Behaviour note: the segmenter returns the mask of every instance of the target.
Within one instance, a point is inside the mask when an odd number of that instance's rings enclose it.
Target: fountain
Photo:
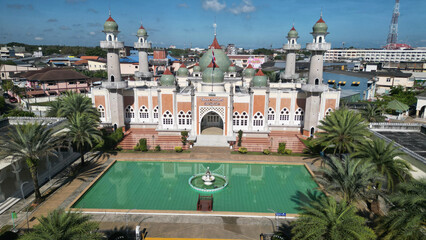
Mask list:
[[[205,173],[194,175],[188,181],[190,186],[197,191],[202,192],[215,192],[221,190],[227,186],[228,182],[225,176],[213,173],[210,170],[208,166],[207,169]]]

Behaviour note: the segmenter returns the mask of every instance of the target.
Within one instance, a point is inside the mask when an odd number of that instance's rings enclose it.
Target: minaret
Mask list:
[[[296,51],[300,50],[301,46],[300,44],[297,44],[298,33],[294,27],[294,24],[292,28],[288,33],[287,37],[288,41],[287,44],[284,45],[283,48],[287,52],[286,59],[286,65],[285,70],[284,79],[289,80],[297,79],[299,75],[295,73],[296,63]]]
[[[151,48],[151,43],[147,42],[147,39],[148,35],[142,24],[137,32],[138,41],[134,43],[134,48],[139,50],[139,71],[135,73],[135,75],[138,79],[143,80],[149,80],[152,78],[152,74],[149,70],[148,63],[148,55],[146,51]]]
[[[301,89],[307,93],[303,128],[304,129],[303,133],[307,136],[312,136],[317,130],[317,126],[319,121],[319,117],[321,94],[328,89],[328,86],[323,84],[323,53],[331,48],[331,44],[325,42],[325,37],[328,33],[327,31],[328,27],[322,18],[322,13],[320,18],[313,27],[313,42],[307,44],[306,49],[311,51],[310,65],[308,83],[303,85]]]
[[[127,87],[127,82],[122,80],[121,75],[119,57],[119,50],[124,47],[124,43],[118,40],[117,36],[119,32],[117,24],[109,13],[109,17],[105,23],[103,32],[106,34],[106,40],[100,42],[100,47],[108,51],[107,56],[107,68],[108,78],[106,82],[103,82],[102,86],[107,89],[109,93],[107,114],[110,115],[111,124],[116,128],[124,126],[124,116],[123,93],[123,89]]]

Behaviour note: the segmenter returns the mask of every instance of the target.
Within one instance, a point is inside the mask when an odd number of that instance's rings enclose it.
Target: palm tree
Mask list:
[[[81,239],[94,240],[102,239],[102,235],[96,232],[98,228],[98,223],[90,221],[90,216],[77,212],[66,212],[62,209],[58,209],[49,213],[47,217],[43,216],[38,219],[40,223],[34,227],[32,232],[26,234],[20,239],[27,240],[43,240],[47,239],[52,240],[77,240]]]
[[[85,147],[89,146],[93,148],[93,140],[101,140],[101,132],[97,129],[98,123],[94,119],[90,117],[85,113],[82,114],[78,112],[72,115],[69,119],[69,123],[67,136],[68,136],[70,140],[81,154],[81,165],[84,165],[84,155]]]
[[[62,104],[60,99],[57,100],[53,101],[52,100],[49,104],[49,108],[46,115],[48,117],[60,117],[60,111],[62,107]]]
[[[40,160],[48,156],[54,156],[57,154],[56,150],[62,143],[62,136],[58,131],[48,127],[42,123],[28,123],[24,125],[16,125],[8,135],[3,137],[0,142],[1,149],[0,150],[1,157],[10,157],[14,161],[18,161],[25,160],[25,161],[29,168],[34,185],[35,197],[35,202],[37,203],[41,202],[42,197],[39,189],[38,178],[38,165]]]
[[[380,179],[380,175],[376,172],[372,163],[366,162],[359,159],[352,159],[346,155],[341,159],[336,158],[338,157],[333,156],[324,159],[326,167],[320,168],[320,176],[318,180],[325,188],[325,190],[336,194],[342,197],[343,200],[349,203],[354,201],[370,199],[376,191],[373,187]]]
[[[394,204],[390,209],[388,214],[378,219],[378,224],[376,228],[376,231],[381,238],[387,240],[410,240],[425,239],[426,205],[426,179],[419,180],[413,180],[396,186],[398,191],[390,196],[390,201]]]
[[[400,182],[404,182],[408,178],[410,178],[410,172],[411,168],[410,164],[398,157],[405,155],[399,149],[395,147],[393,141],[387,144],[384,140],[377,138],[372,141],[367,141],[363,144],[358,146],[357,151],[352,155],[355,157],[361,158],[366,160],[374,164],[377,171],[385,177],[387,181],[387,189],[393,192],[395,186]]]
[[[69,91],[66,94],[61,100],[62,102],[62,106],[59,112],[59,115],[63,117],[69,118],[75,113],[87,114],[87,116],[88,116],[98,121],[99,121],[99,115],[96,109],[92,106],[92,102],[91,99],[81,94]]]
[[[324,150],[330,148],[334,148],[334,154],[338,153],[340,157],[343,153],[352,153],[355,147],[359,144],[365,141],[366,137],[370,135],[370,133],[367,128],[367,125],[361,115],[348,110],[343,108],[335,111],[328,115],[325,119],[320,121],[320,125],[318,127],[321,131],[316,134],[317,138],[316,137],[315,142],[320,143],[324,146]]]
[[[385,118],[382,114],[383,112],[383,111],[378,105],[374,104],[367,104],[366,108],[364,109],[362,109],[361,113],[362,117],[366,119],[369,122],[383,122]]]
[[[354,239],[375,239],[376,237],[373,230],[366,225],[366,220],[362,217],[356,214],[356,208],[344,201],[338,203],[334,198],[322,196],[318,201],[311,201],[308,205],[300,207],[301,212],[298,219],[292,223],[293,227],[292,231],[293,239],[299,240],[297,239],[321,240],[325,239],[330,240],[338,240],[345,239],[349,240]]]

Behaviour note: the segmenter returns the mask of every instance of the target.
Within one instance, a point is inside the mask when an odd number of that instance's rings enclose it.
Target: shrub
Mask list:
[[[183,150],[181,146],[177,146],[174,148],[176,152],[182,152]]]
[[[279,146],[277,152],[280,154],[284,154],[285,153],[285,149],[286,143],[285,142],[281,142],[280,144],[279,142]]]
[[[263,152],[263,154],[268,155],[271,153],[269,149],[264,149]]]
[[[148,141],[144,138],[141,138],[139,141],[139,150],[143,152],[144,152],[148,151],[147,142]]]
[[[290,149],[285,149],[284,153],[287,154],[291,154],[292,152],[292,150]]]
[[[186,145],[188,136],[188,132],[186,131],[182,131],[181,134],[181,141],[184,146]]]
[[[242,138],[243,134],[243,132],[244,131],[240,130],[238,132],[238,141],[237,146],[240,147],[241,147]]]
[[[247,152],[247,148],[241,147],[238,149],[238,152],[242,154],[246,154]]]
[[[160,145],[157,145],[157,147],[156,145],[154,150],[159,152],[160,150],[161,152],[161,149]]]
[[[139,142],[133,149],[133,150],[138,151],[140,150]]]
[[[116,149],[120,151],[124,149],[120,146],[119,145]]]

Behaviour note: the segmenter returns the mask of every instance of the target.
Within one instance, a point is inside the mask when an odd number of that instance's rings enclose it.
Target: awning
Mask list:
[[[409,108],[409,106],[403,103],[396,100],[393,100],[387,104],[387,108],[389,108],[389,109],[401,112],[407,111]]]

